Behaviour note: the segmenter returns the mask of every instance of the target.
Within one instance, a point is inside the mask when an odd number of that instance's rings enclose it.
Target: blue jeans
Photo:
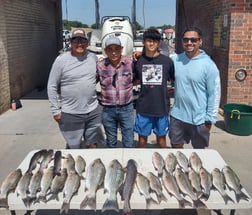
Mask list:
[[[131,103],[123,106],[103,106],[103,124],[106,134],[106,140],[107,146],[112,148],[116,147],[117,143],[117,131],[119,127],[121,128],[122,138],[122,145],[127,148],[130,148],[135,147],[134,142],[134,133],[133,129],[134,123],[134,113],[133,104]]]

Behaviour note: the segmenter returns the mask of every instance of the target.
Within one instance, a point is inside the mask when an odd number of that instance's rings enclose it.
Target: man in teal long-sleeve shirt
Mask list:
[[[203,43],[201,30],[196,27],[188,27],[182,35],[182,45],[184,49],[183,53],[176,55],[172,57],[175,69],[175,85],[174,104],[171,113],[169,137],[173,148],[183,148],[183,144],[191,142],[193,148],[203,148],[208,147],[211,125],[216,122],[220,99],[221,91],[219,71],[216,65],[206,53],[206,52],[200,49]]]

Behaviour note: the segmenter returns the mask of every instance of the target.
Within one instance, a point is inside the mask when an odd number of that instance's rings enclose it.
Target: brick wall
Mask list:
[[[233,0],[230,6],[231,16],[230,37],[230,41],[229,60],[230,58],[229,67],[227,89],[227,101],[231,103],[233,102],[238,103],[246,103],[252,105],[252,38],[251,34],[252,30],[252,1],[246,0],[248,1],[238,0]],[[235,78],[235,72],[241,68],[246,70],[248,75],[244,82],[238,82]]]
[[[9,80],[8,67],[8,63],[7,58],[8,58],[7,54],[6,41],[5,33],[6,29],[5,24],[5,18],[3,9],[0,5],[0,20],[3,20],[1,21],[0,22],[0,114],[9,108],[10,93],[9,88]]]
[[[61,18],[61,0],[21,0],[17,1],[9,0],[3,0],[0,6],[1,13],[5,19],[0,19],[0,25],[4,25],[5,27],[0,34],[1,38],[4,38],[2,45],[0,43],[0,49],[4,48],[7,54],[7,65],[5,65],[5,72],[7,81],[10,84],[5,83],[4,91],[9,92],[8,96],[1,99],[1,103],[5,104],[0,113],[4,111],[9,104],[10,99],[15,98],[20,98],[29,92],[36,88],[40,89],[46,86],[48,76],[50,71],[51,65],[62,45],[61,38],[61,31],[62,27]],[[0,78],[2,88],[2,77],[1,80]]]
[[[244,0],[193,0],[187,1],[181,0],[177,0],[176,35],[177,40],[176,49],[178,53],[183,51],[180,42],[180,35],[186,26],[194,25],[199,27],[203,32],[203,48],[211,57],[215,62],[220,71],[222,90],[221,104],[228,103],[246,103],[252,105],[252,74],[251,70],[252,64],[252,41],[250,36],[252,28],[252,4],[251,0],[244,1]],[[241,68],[246,69],[248,76],[243,82],[238,82],[235,78],[235,72]]]

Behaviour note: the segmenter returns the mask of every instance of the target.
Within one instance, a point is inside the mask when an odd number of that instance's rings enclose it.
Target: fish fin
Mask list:
[[[235,195],[237,203],[240,203],[238,202],[242,199],[248,201],[249,201],[249,197],[243,192],[242,193],[241,189],[239,193],[235,193]]]
[[[88,205],[91,209],[96,210],[96,200],[95,196],[86,196],[83,201],[82,201],[80,205],[80,209],[86,208]]]
[[[230,201],[234,203],[234,201],[231,197],[226,194],[224,195],[222,195],[223,201],[224,199],[224,201],[226,205],[228,201]]]
[[[0,200],[0,208],[7,208],[8,210],[9,206],[8,203],[8,199],[7,198],[3,198],[1,199]]]
[[[207,206],[199,199],[195,200],[193,200],[193,204],[195,208],[205,208],[206,210]]]
[[[119,208],[118,203],[116,199],[106,199],[105,203],[103,204],[102,211],[103,212],[107,210],[113,210],[117,212],[119,212]]]
[[[64,212],[67,214],[70,208],[70,203],[66,202],[63,202],[60,212],[60,215],[63,211]]]
[[[121,197],[121,201],[124,201],[123,193],[124,183],[122,184],[121,185],[118,190],[118,194],[119,193]]]

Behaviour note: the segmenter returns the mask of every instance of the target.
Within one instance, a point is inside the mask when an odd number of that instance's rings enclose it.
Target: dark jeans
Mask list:
[[[131,103],[123,106],[104,106],[103,109],[103,124],[106,134],[106,138],[107,136],[106,142],[108,147],[116,147],[117,143],[117,131],[119,127],[121,128],[122,138],[122,145],[125,147],[130,148],[135,147],[134,144],[134,133],[133,129],[134,123],[134,119],[133,104]]]

